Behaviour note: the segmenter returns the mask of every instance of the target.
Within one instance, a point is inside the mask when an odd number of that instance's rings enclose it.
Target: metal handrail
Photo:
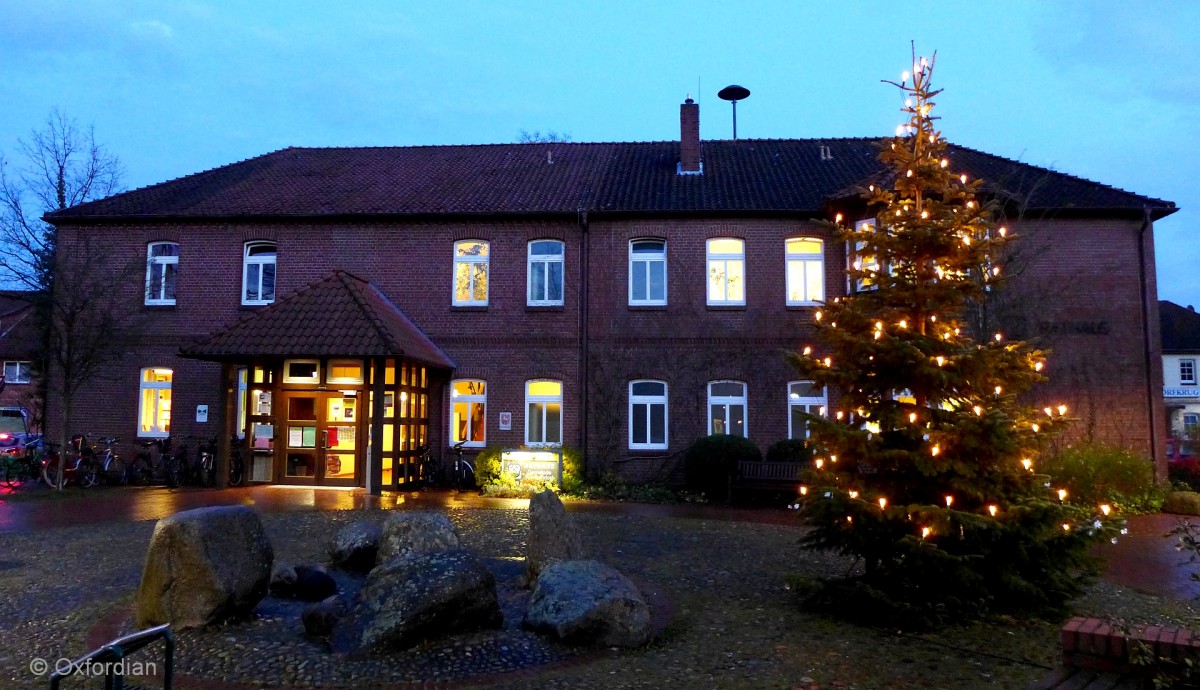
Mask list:
[[[160,639],[165,641],[163,684],[164,690],[171,690],[173,682],[173,660],[175,641],[169,624],[163,624],[118,638],[76,660],[71,661],[69,668],[62,671],[55,670],[50,679],[50,690],[57,690],[64,678],[74,675],[85,668],[97,665],[105,665],[105,690],[123,690],[125,686],[121,662],[129,655]]]

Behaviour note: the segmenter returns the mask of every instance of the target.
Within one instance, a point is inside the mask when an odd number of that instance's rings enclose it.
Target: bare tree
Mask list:
[[[572,136],[568,133],[560,133],[553,130],[549,130],[544,133],[538,130],[529,131],[521,129],[518,139],[518,143],[566,143],[572,141]]]

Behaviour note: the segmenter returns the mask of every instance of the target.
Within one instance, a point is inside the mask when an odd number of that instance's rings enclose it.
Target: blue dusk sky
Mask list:
[[[125,165],[124,186],[137,188],[292,146],[424,145],[514,142],[523,130],[566,133],[576,142],[678,140],[678,105],[689,93],[701,103],[701,136],[707,140],[731,137],[730,107],[715,94],[734,82],[753,92],[738,108],[739,138],[890,136],[901,119],[899,93],[881,79],[895,79],[910,63],[910,40],[922,55],[937,50],[935,85],[945,89],[937,108],[944,134],[956,143],[1174,202],[1183,209],[1155,225],[1159,297],[1200,306],[1200,242],[1193,240],[1200,218],[1200,3],[1183,0],[1147,3],[1086,0],[1071,2],[722,2],[659,0],[484,2],[320,1],[0,0],[0,147],[13,163],[17,139],[42,124],[55,106],[84,125]]]

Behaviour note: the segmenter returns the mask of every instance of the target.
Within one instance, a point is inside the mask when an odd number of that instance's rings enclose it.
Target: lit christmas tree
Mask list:
[[[835,398],[823,416],[809,416],[810,440],[816,455],[798,504],[813,529],[804,540],[808,548],[832,550],[859,558],[862,568],[846,579],[821,582],[811,600],[859,619],[896,624],[920,625],[998,614],[1059,616],[1087,582],[1091,569],[1086,547],[1109,534],[1108,506],[1076,506],[1037,469],[1038,452],[1066,420],[1066,407],[1025,410],[1017,399],[1042,378],[1045,355],[1023,342],[1007,342],[999,332],[985,342],[975,342],[959,322],[971,301],[984,300],[1000,281],[998,251],[1013,237],[994,223],[992,207],[980,198],[981,182],[955,170],[946,156],[947,145],[934,126],[933,60],[914,57],[913,72],[892,83],[903,91],[908,118],[879,156],[891,174],[864,194],[875,219],[847,226],[840,213],[832,227],[854,252],[848,274],[852,294],[827,304],[816,313],[818,341],[790,358],[803,377],[827,388]]]

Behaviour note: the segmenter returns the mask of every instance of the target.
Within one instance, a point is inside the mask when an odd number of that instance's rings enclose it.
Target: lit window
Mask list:
[[[823,416],[827,401],[825,389],[810,381],[798,381],[788,383],[789,439],[803,439],[809,436],[808,424],[805,414],[816,416]]]
[[[812,238],[798,238],[786,240],[786,255],[787,305],[813,305],[824,300],[824,267],[823,244],[821,240]]]
[[[150,243],[148,249],[145,304],[150,305],[174,305],[176,301],[176,288],[179,254],[179,244],[168,242]]]
[[[1182,359],[1179,361],[1180,383],[1184,385],[1192,385],[1196,384],[1195,359]]]
[[[332,384],[362,384],[364,380],[363,373],[363,365],[361,360],[330,360],[327,366],[326,382]]]
[[[138,437],[164,438],[168,436],[170,431],[172,370],[161,368],[146,368],[141,370]]]
[[[707,256],[708,278],[707,305],[745,305],[744,244],[742,239],[724,238],[716,238],[707,240]]]
[[[854,243],[854,248],[852,252],[848,252],[847,258],[850,269],[864,272],[863,276],[847,286],[853,288],[853,292],[858,292],[877,289],[877,278],[872,278],[870,274],[877,274],[880,270],[880,263],[876,256],[864,253],[865,242],[860,241]],[[875,218],[855,221],[855,232],[873,232],[875,228]]]
[[[662,240],[649,239],[642,239],[630,241],[629,305],[667,305],[666,243]]]
[[[563,297],[564,243],[554,240],[541,240],[528,243],[528,304],[532,306],[541,305],[562,305],[564,301]]]
[[[465,446],[483,447],[486,442],[486,382],[478,380],[456,380],[451,383],[451,422],[450,435],[451,443],[463,442]]]
[[[735,381],[715,381],[708,384],[708,404],[710,412],[708,430],[709,434],[724,434],[747,437],[746,400],[746,384]]]
[[[629,449],[664,449],[668,447],[667,436],[668,414],[667,384],[661,381],[634,381],[630,383],[629,398]]]
[[[488,302],[488,285],[489,243],[485,241],[468,240],[455,242],[453,304],[460,306],[486,306]]]
[[[31,382],[31,361],[5,361],[3,370],[4,376],[4,382],[7,384],[27,384]]]
[[[526,383],[526,445],[562,445],[562,381],[534,380]]]
[[[243,279],[242,305],[264,305],[274,303],[276,294],[276,263],[277,257],[276,244],[267,242],[253,242],[245,244]]]

